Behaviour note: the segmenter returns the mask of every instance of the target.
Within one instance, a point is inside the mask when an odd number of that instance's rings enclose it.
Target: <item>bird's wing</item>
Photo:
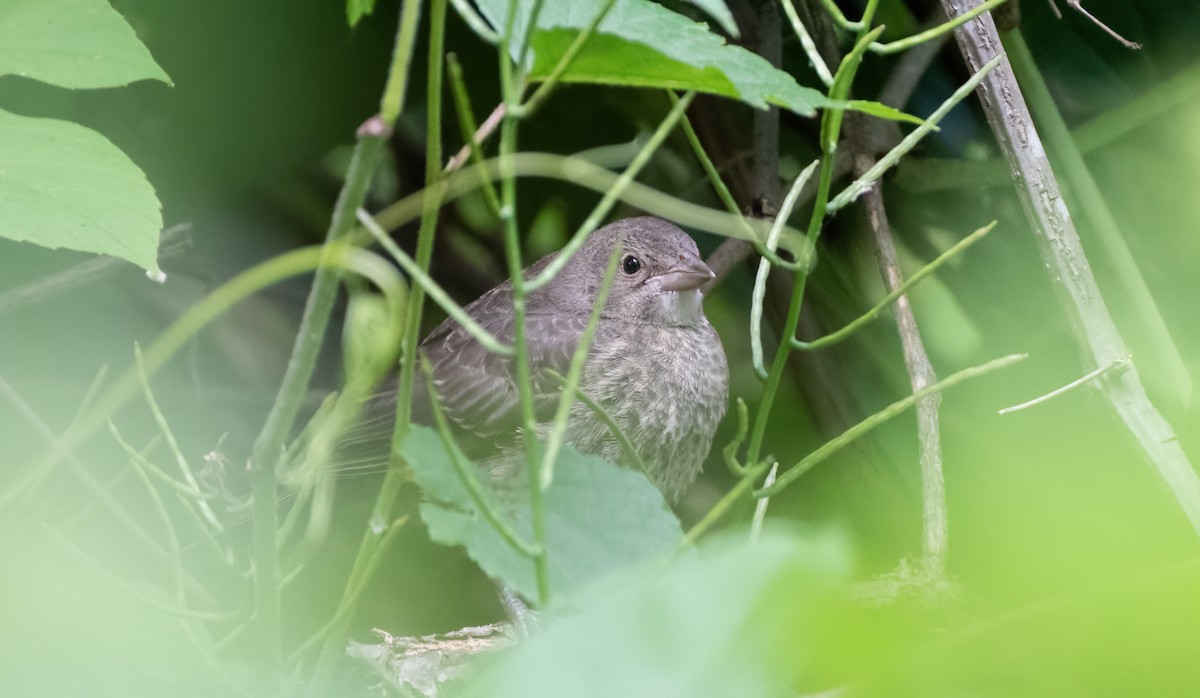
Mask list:
[[[458,427],[472,435],[486,440],[515,430],[520,424],[521,418],[514,359],[489,352],[457,324],[447,321],[430,335],[422,345],[433,366],[435,386],[439,401],[446,414]],[[585,326],[587,319],[551,314],[529,314],[526,319],[527,351],[532,379],[535,416],[540,421],[551,419],[560,391],[542,372],[547,368],[566,373]],[[511,345],[513,341],[513,325],[510,306],[499,306],[472,313],[484,328],[504,343]],[[421,413],[423,406],[418,404],[416,411]]]

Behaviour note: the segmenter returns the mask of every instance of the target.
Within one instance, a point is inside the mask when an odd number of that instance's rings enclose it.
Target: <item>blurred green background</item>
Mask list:
[[[113,0],[175,83],[85,92],[60,91],[11,76],[0,78],[0,109],[78,121],[105,134],[144,169],[163,203],[171,254],[163,253],[168,283],[156,285],[130,265],[112,263],[77,284],[4,305],[14,291],[87,262],[89,256],[0,240],[0,492],[19,492],[0,507],[0,689],[6,695],[221,695],[224,684],[175,619],[141,599],[168,601],[173,570],[161,554],[165,533],[153,504],[107,432],[94,438],[34,487],[25,486],[34,465],[68,423],[102,366],[115,376],[178,315],[231,275],[277,253],[321,240],[355,128],[375,110],[392,44],[399,2],[386,2],[352,31],[339,2]],[[1157,475],[1104,404],[1085,387],[1023,412],[998,417],[997,410],[1048,392],[1086,373],[1012,188],[961,182],[935,190],[901,170],[884,184],[889,211],[909,274],[980,225],[999,219],[996,231],[910,294],[933,364],[941,376],[1004,354],[1027,351],[1025,363],[953,389],[941,404],[950,527],[950,567],[961,597],[944,616],[850,613],[826,649],[830,677],[864,670],[881,683],[860,686],[886,694],[1193,694],[1199,688],[1196,535]],[[1200,68],[1195,49],[1200,13],[1191,0],[1089,1],[1088,10],[1146,47],[1129,52],[1067,7],[1062,21],[1037,0],[1022,3],[1022,30],[1066,120],[1073,128],[1114,110],[1135,110],[1143,96],[1179,74],[1177,102],[1086,157],[1088,163],[1195,379],[1200,336],[1193,284],[1200,251]],[[229,491],[233,510],[248,491],[243,465],[282,375],[308,284],[300,278],[238,306],[189,344],[153,382],[156,395],[186,456]],[[771,503],[769,517],[837,531],[859,579],[885,572],[920,550],[921,513],[915,420],[910,412],[815,469]],[[893,323],[884,316],[847,343],[804,360],[820,381],[789,376],[775,410],[765,449],[790,464],[846,427],[910,392]],[[365,640],[374,626],[401,636],[438,632],[500,618],[490,584],[463,555],[431,544],[416,518],[402,532],[360,607],[352,635]],[[576,86],[560,90],[521,136],[521,149],[565,153],[630,141],[657,123],[669,104],[654,91]],[[298,642],[327,620],[342,590],[379,478],[357,472],[339,480],[338,509],[330,536],[285,592],[285,634]],[[863,215],[852,207],[827,224],[808,300],[814,327],[835,330],[884,295]],[[443,211],[433,272],[463,303],[502,280],[500,229],[474,196]],[[555,249],[599,197],[566,183],[527,179],[520,186],[520,215],[530,257]],[[250,606],[248,525],[226,531],[234,559],[218,560],[186,526],[179,531],[189,572],[215,597],[203,607],[245,612]],[[752,275],[742,267],[712,293],[705,307],[724,342],[732,370],[731,395],[755,404],[762,387],[749,368],[748,311]],[[376,207],[419,187],[424,166],[424,46],[419,43],[410,99],[371,202]],[[981,160],[996,157],[991,135],[972,97],[912,157]],[[671,194],[719,208],[683,138],[676,133],[640,179]],[[463,65],[480,116],[498,101],[495,54],[451,12],[447,44]],[[712,109],[728,173],[744,162],[752,112],[746,107],[704,99],[692,111]],[[907,110],[926,116],[967,76],[951,42],[921,80]],[[685,525],[696,521],[734,482],[715,453],[679,511]],[[786,176],[811,160],[817,122],[784,115],[781,158]],[[1109,290],[1105,296],[1148,384],[1161,380],[1129,303]],[[114,422],[138,449],[150,443],[158,429],[140,400],[122,411]],[[339,386],[339,341],[331,332],[308,406]],[[1195,463],[1198,411],[1164,408]],[[236,636],[217,659],[224,672],[246,673],[254,655]],[[1115,285],[1084,215],[1078,225],[1103,291]],[[867,98],[889,73],[895,60],[870,57],[857,84]],[[785,67],[815,85],[795,41],[785,41]],[[236,625],[226,617],[201,626],[217,638]],[[459,148],[457,124],[447,117],[446,152]],[[160,443],[148,457],[169,470],[170,454]],[[908,11],[924,18],[934,3],[912,2]],[[728,442],[736,425],[728,418],[715,443]],[[414,230],[400,230],[396,239],[411,248]],[[721,241],[697,234],[702,251]],[[748,503],[728,525],[744,526]]]

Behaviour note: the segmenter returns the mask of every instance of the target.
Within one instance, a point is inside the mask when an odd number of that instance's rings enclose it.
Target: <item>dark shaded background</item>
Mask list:
[[[275,253],[321,240],[355,127],[375,110],[392,44],[399,3],[385,2],[353,31],[339,2],[113,0],[175,83],[71,93],[12,77],[0,78],[0,109],[78,121],[105,134],[145,170],[184,249],[162,261],[170,280],[157,286],[129,265],[117,264],[85,284],[0,313],[0,377],[54,432],[64,429],[91,380],[105,364],[113,376],[131,363],[133,341],[146,345],[172,320],[214,286]],[[911,193],[890,179],[884,191],[909,272],[992,218],[1001,222],[994,234],[911,294],[934,365],[942,376],[1002,354],[1029,351],[1030,361],[948,393],[942,411],[951,536],[951,571],[984,606],[1016,606],[1054,589],[1194,556],[1195,539],[1171,498],[1117,423],[1085,389],[1003,419],[994,410],[1040,395],[1084,373],[1012,190],[969,186],[937,193]],[[60,541],[58,532],[128,584],[141,588],[167,585],[170,570],[129,541],[130,532],[66,466],[34,493],[1,512],[0,681],[11,695],[118,694],[153,686],[211,692],[217,685],[173,620],[136,601]],[[1087,159],[1192,371],[1200,337],[1195,308],[1200,98],[1193,95]],[[278,385],[307,287],[304,280],[281,285],[238,307],[195,340],[155,381],[155,391],[188,457],[219,451],[227,460],[224,480],[232,495],[245,495],[242,464]],[[1088,9],[1146,48],[1129,52],[1066,7],[1061,21],[1037,0],[1022,3],[1022,29],[1067,121],[1074,126],[1110,110],[1131,109],[1142,93],[1195,63],[1200,14],[1193,2],[1090,0]],[[920,502],[914,419],[908,414],[815,470],[771,505],[771,515],[844,527],[853,534],[864,574],[884,571],[919,549]],[[909,392],[892,320],[885,317],[820,360],[826,385],[788,381],[776,408],[766,448],[787,465],[831,435]],[[355,636],[379,626],[397,634],[429,633],[492,620],[498,613],[490,587],[464,556],[432,546],[416,521],[405,529],[361,607]],[[561,89],[521,137],[521,148],[565,153],[632,140],[666,113],[667,99],[654,91],[579,86]],[[362,473],[343,479],[334,531],[285,596],[286,632],[299,641],[327,618],[340,594],[379,479]],[[856,209],[828,223],[809,300],[817,325],[833,330],[882,296],[869,239]],[[501,280],[499,229],[471,197],[443,211],[434,274],[464,303]],[[548,251],[584,218],[598,197],[564,183],[530,180],[520,186],[520,214],[531,257]],[[409,101],[373,206],[419,187],[424,165],[424,46],[418,46]],[[754,403],[761,388],[749,368],[747,335],[750,274],[740,269],[709,298],[707,312],[721,334],[734,371],[731,393]],[[10,396],[0,400],[0,490],[18,482],[47,444],[24,405]],[[153,523],[155,515],[110,436],[102,433],[77,455],[135,519]],[[498,101],[495,54],[451,13],[447,44],[463,63],[479,119]],[[682,137],[676,135],[650,165],[642,181],[670,193],[718,207]],[[978,159],[995,155],[989,130],[971,99],[915,155]],[[87,255],[0,241],[0,294],[89,259]],[[702,99],[691,118],[725,125],[717,144],[733,177],[747,156],[751,111],[738,105]],[[951,43],[920,84],[907,110],[927,115],[966,77]],[[783,116],[782,174],[793,175],[812,158],[816,122]],[[686,524],[697,519],[732,482],[716,453],[679,511]],[[249,608],[248,582],[224,570],[197,570],[227,607]],[[338,334],[331,333],[309,406],[339,385]],[[156,432],[144,406],[135,403],[115,420],[132,444],[144,445]],[[885,79],[895,60],[870,57],[857,84],[865,98]],[[784,65],[814,85],[796,42],[786,41]],[[1122,298],[1105,295],[1123,328],[1132,327]],[[1168,414],[1191,449],[1190,415]],[[446,152],[458,150],[458,125],[446,119]],[[1093,254],[1102,289],[1111,287],[1107,266]],[[248,526],[234,526],[229,540],[248,543]],[[935,3],[912,2],[908,9],[923,18]],[[735,426],[728,419],[716,443],[725,444]],[[698,234],[702,251],[720,242]],[[161,446],[153,459],[172,466]],[[1136,356],[1142,337],[1128,335]]]

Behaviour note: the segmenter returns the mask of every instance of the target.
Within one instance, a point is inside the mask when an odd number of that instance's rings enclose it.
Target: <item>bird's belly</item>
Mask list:
[[[636,449],[650,478],[670,501],[676,501],[699,472],[709,451],[716,428],[724,414],[727,402],[728,372],[724,353],[716,333],[707,324],[692,328],[643,327],[623,335],[622,340],[599,343],[588,360],[583,382],[586,392],[603,405]],[[567,438],[578,449],[626,465],[634,465],[608,427],[585,405],[575,404]]]

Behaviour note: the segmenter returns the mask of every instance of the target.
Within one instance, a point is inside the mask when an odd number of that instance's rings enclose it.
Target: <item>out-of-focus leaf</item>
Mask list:
[[[689,2],[702,10],[715,20],[727,33],[736,38],[740,37],[740,33],[732,14],[726,5],[723,0],[689,0]]]
[[[806,116],[830,103],[822,93],[800,85],[788,74],[771,66],[764,58],[727,42],[705,26],[647,0],[618,0],[560,79],[564,82],[689,89],[737,99],[761,109],[773,104]],[[580,30],[590,24],[604,6],[604,0],[576,0],[543,3],[530,44],[533,56],[529,77],[533,80],[545,80]],[[522,42],[533,0],[518,0],[512,45],[515,58]],[[508,0],[479,0],[480,10],[495,27],[503,27],[508,5]]]
[[[124,153],[98,133],[71,122],[18,116],[0,109],[0,236],[53,248],[65,248],[118,256],[158,275],[157,250],[162,223],[159,201],[144,174]]]
[[[354,27],[365,16],[371,14],[375,5],[375,0],[347,0],[347,20],[350,27]]]
[[[68,88],[96,88],[121,86],[138,80],[153,79],[170,84],[170,78],[155,61],[129,25],[105,0],[3,0],[0,4],[0,75],[13,74]]]
[[[666,505],[659,491],[639,472],[622,468],[596,457],[583,455],[566,445],[559,456],[553,484],[544,494],[546,544],[551,595],[561,598],[622,567],[666,554],[674,549],[683,535],[678,521]],[[533,561],[509,545],[474,506],[468,491],[459,478],[436,432],[429,428],[414,426],[401,447],[417,482],[436,502],[422,504],[420,512],[434,539],[444,544],[462,545],[483,570],[528,598],[538,597]],[[500,493],[488,486],[487,490],[511,522],[514,530],[527,541],[532,539],[528,491],[516,484]]]
[[[868,100],[848,100],[848,106],[852,109],[876,117],[889,120],[911,123],[919,125],[926,122],[922,119],[882,103]],[[934,126],[935,131],[941,130]]]
[[[576,601],[579,612],[552,619],[544,629],[509,654],[499,657],[461,692],[473,696],[653,696],[663,698],[706,696],[772,696],[801,694],[823,688],[805,680],[825,634],[835,597],[848,579],[850,565],[847,539],[831,534],[800,536],[769,532],[753,545],[726,544],[677,561],[671,569],[643,568],[635,575],[621,575]]]

